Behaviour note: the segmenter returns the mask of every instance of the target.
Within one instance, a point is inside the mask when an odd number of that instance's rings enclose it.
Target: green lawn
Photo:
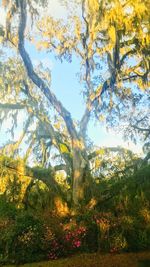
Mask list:
[[[150,267],[150,250],[149,252],[135,253],[114,254],[85,254],[79,255],[64,259],[52,261],[36,263],[31,264],[19,265],[21,267]],[[10,265],[6,267],[14,267],[17,265]]]

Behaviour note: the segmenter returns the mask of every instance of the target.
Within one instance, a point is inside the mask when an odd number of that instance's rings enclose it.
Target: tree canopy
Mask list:
[[[6,11],[6,25],[0,27],[1,43],[0,68],[0,110],[1,122],[11,116],[12,124],[11,130],[12,134],[18,125],[18,114],[24,110],[24,126],[19,139],[13,144],[8,143],[2,150],[9,153],[13,156],[19,152],[19,148],[25,139],[27,143],[24,155],[26,160],[31,155],[45,167],[50,165],[51,155],[56,152],[56,169],[64,169],[71,178],[74,204],[78,204],[84,197],[84,193],[90,181],[90,175],[84,174],[90,171],[90,165],[91,155],[97,156],[90,145],[87,135],[87,129],[89,121],[94,118],[100,122],[105,121],[109,127],[121,125],[121,121],[126,120],[128,128],[124,126],[128,136],[134,138],[137,132],[142,133],[140,137],[145,138],[147,144],[150,135],[149,120],[149,82],[150,60],[150,31],[149,24],[150,16],[149,12],[150,6],[149,1],[145,0],[126,1],[118,0],[108,1],[90,0],[76,1],[71,4],[67,1],[62,2],[70,11],[67,18],[55,20],[52,16],[44,15],[44,11],[48,4],[48,1],[37,1],[27,0],[21,1],[14,0],[10,1],[1,1]],[[80,80],[84,88],[82,92],[85,105],[85,110],[80,122],[75,122],[70,113],[58,99],[51,88],[51,71],[41,63],[35,68],[26,48],[28,43],[38,50],[45,51],[54,55],[61,61],[67,60],[71,64],[73,56],[78,57],[80,64]],[[79,12],[74,13],[70,7],[75,4]]]

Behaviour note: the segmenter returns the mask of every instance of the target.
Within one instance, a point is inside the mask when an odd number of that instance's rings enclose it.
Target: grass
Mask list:
[[[149,267],[150,265],[150,260],[141,260],[139,263],[139,267]]]
[[[6,267],[13,267],[17,266],[24,267],[150,267],[150,250],[149,252],[133,253],[112,254],[102,254],[98,253],[92,254],[83,254],[74,256],[69,258],[52,261],[36,263],[21,265],[10,265]]]

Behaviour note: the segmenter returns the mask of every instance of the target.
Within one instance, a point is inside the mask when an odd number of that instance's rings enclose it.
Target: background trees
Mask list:
[[[17,115],[21,110],[25,110],[25,122],[23,131],[16,143],[10,146],[12,155],[17,152],[24,138],[30,140],[29,147],[26,152],[25,158],[28,158],[30,152],[35,153],[38,161],[42,162],[43,166],[48,166],[50,163],[50,153],[52,147],[59,152],[60,158],[59,167],[65,169],[72,179],[73,203],[77,204],[84,198],[84,194],[90,182],[90,176],[84,173],[90,170],[90,165],[89,161],[90,155],[86,134],[89,121],[93,116],[98,120],[105,120],[109,126],[118,126],[120,119],[128,116],[128,110],[140,112],[142,105],[140,104],[141,98],[145,98],[146,105],[148,106],[149,90],[149,71],[150,67],[149,58],[149,2],[137,0],[132,3],[128,1],[106,1],[90,0],[77,2],[79,14],[70,13],[67,19],[61,20],[55,20],[51,17],[45,17],[38,5],[35,5],[34,1],[28,1],[4,1],[7,14],[6,21],[6,27],[1,29],[2,42],[2,46],[7,44],[7,48],[14,50],[15,58],[9,57],[3,61],[3,66],[1,63],[1,97],[2,119],[9,115],[13,118],[12,131],[17,124]],[[62,60],[67,60],[71,62],[73,54],[79,58],[81,68],[80,73],[80,77],[81,81],[84,85],[83,95],[85,103],[85,111],[79,123],[76,123],[69,112],[57,98],[51,90],[50,82],[52,78],[48,69],[41,65],[36,70],[26,50],[26,43],[31,41],[39,49],[52,53]],[[33,22],[33,27],[31,32],[28,31],[28,23]],[[47,1],[38,1],[43,8]],[[65,3],[69,9],[70,4],[66,1]],[[135,131],[139,125],[135,127],[131,126]],[[147,122],[144,116],[143,123]],[[16,54],[20,57],[16,59]],[[16,76],[19,71],[20,76]]]

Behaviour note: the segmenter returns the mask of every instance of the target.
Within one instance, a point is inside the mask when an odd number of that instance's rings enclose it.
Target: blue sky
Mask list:
[[[73,118],[77,120],[80,120],[85,109],[85,105],[82,96],[81,92],[83,88],[83,86],[79,81],[76,73],[80,71],[80,67],[79,62],[77,58],[73,57],[72,63],[69,63],[64,60],[62,63],[57,59],[51,55],[42,51],[42,52],[37,51],[32,47],[27,46],[28,51],[34,63],[38,63],[39,59],[43,62],[51,69],[52,75],[52,89],[55,93],[57,97],[63,104],[71,113]],[[123,139],[122,133],[117,133],[111,130],[112,129],[106,130],[106,126],[99,122],[94,121],[93,122],[91,118],[88,129],[88,135],[94,143],[95,145],[100,146],[122,146],[132,150],[136,153],[141,153],[142,149],[140,144],[136,145],[132,141],[125,142]]]
[[[56,95],[59,100],[62,101],[63,105],[70,111],[74,119],[79,120],[84,112],[85,106],[82,97],[81,93],[83,84],[82,86],[79,82],[76,74],[80,71],[80,66],[78,61],[74,56],[72,63],[67,63],[65,60],[62,64],[59,60],[56,60],[53,56],[46,53],[37,51],[31,46],[27,45],[27,49],[31,57],[34,64],[37,64],[38,61],[41,61],[49,67],[50,67],[52,74],[52,89]],[[100,146],[123,146],[133,150],[135,152],[141,152],[141,148],[140,144],[135,146],[132,142],[124,142],[121,133],[116,133],[111,130],[107,131],[105,126],[99,123],[96,124],[95,121],[90,121],[88,129],[88,134],[90,138],[91,138],[95,145]],[[60,6],[57,0],[49,0],[49,6],[51,9],[54,16],[58,18],[64,17],[66,12],[64,8]],[[5,142],[6,138],[3,130],[9,127],[9,122],[6,122],[1,129],[0,134],[0,145]],[[1,13],[0,23],[4,23],[5,17],[4,10],[0,9]],[[17,132],[16,138],[17,140],[18,134]],[[48,9],[49,14],[50,13],[50,9]],[[21,122],[21,116],[20,119]]]

